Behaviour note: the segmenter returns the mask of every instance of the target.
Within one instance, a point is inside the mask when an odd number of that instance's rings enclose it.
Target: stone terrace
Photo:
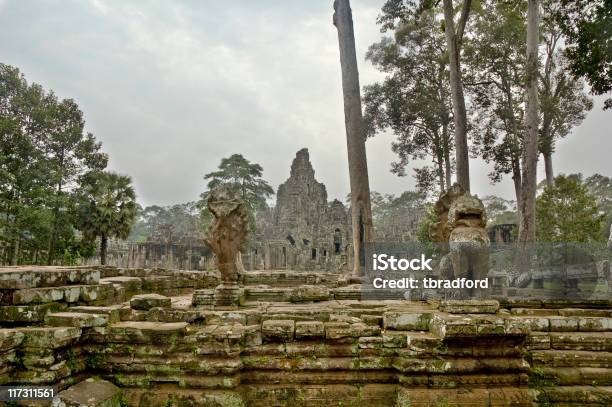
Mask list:
[[[360,287],[334,274],[295,272],[250,272],[246,277],[246,304],[239,308],[212,309],[212,288],[219,284],[217,273],[92,267],[20,267],[0,269],[0,384],[56,385],[63,391],[58,399],[66,405],[85,405],[79,396],[92,393],[95,406],[295,406],[449,406],[612,405],[612,301],[585,301],[581,303],[529,300],[418,302],[392,300],[360,301]]]

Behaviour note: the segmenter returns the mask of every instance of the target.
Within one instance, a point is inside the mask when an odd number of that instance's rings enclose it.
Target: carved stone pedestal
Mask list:
[[[243,288],[236,284],[221,284],[214,289],[214,307],[227,306],[239,306],[244,304],[245,298],[245,294]]]

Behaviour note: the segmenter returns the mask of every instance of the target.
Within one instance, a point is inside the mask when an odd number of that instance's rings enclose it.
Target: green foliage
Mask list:
[[[430,230],[431,226],[439,221],[439,220],[435,212],[433,203],[426,208],[426,215],[422,221],[419,227],[417,235],[417,240],[424,244],[432,244],[432,239],[430,235]]]
[[[208,180],[207,191],[201,194],[198,206],[201,210],[201,220],[203,228],[207,228],[212,221],[212,216],[207,207],[207,198],[210,191],[221,185],[225,185],[229,187],[242,198],[249,208],[250,222],[251,229],[255,229],[255,217],[257,210],[268,208],[265,200],[274,194],[273,188],[262,178],[263,172],[263,168],[258,163],[252,163],[240,154],[233,154],[232,156],[222,159],[217,171],[212,172],[204,176],[204,180]]]
[[[483,198],[482,199],[485,209],[487,217],[487,222],[489,226],[503,224],[518,224],[518,217],[516,209],[516,202],[492,195],[490,195]]]
[[[536,217],[537,223],[536,232],[538,241],[545,242],[574,242],[585,243],[601,241],[604,216],[600,212],[595,198],[589,194],[587,188],[575,177],[560,175],[555,178],[555,183],[553,187],[546,187],[543,193],[536,199]]]
[[[104,264],[107,239],[113,237],[123,239],[128,237],[135,220],[137,207],[134,190],[129,177],[120,175],[110,172],[97,172],[89,174],[77,193],[78,199],[78,226],[87,240],[101,239],[101,250],[102,264]]]
[[[200,209],[196,202],[188,202],[183,204],[177,204],[163,207],[156,205],[149,206],[143,209],[139,207],[136,221],[129,236],[129,240],[136,241],[145,241],[150,238],[161,240],[179,240],[195,238],[200,238],[202,230],[200,215]],[[168,236],[161,236],[163,232],[171,234]]]
[[[100,151],[101,146],[91,134],[85,134],[83,114],[72,99],[59,100],[52,92],[45,91],[40,85],[28,83],[18,69],[4,64],[0,64],[0,240],[6,242],[10,248],[8,257],[0,260],[4,263],[49,263],[68,252],[71,256],[83,249],[75,232],[75,197],[73,192],[80,184],[83,176],[90,171],[105,169],[108,157]]]
[[[612,223],[612,178],[598,174],[594,174],[584,180],[584,185],[592,196],[596,199],[597,205],[600,210],[605,216],[604,226],[602,232],[602,240],[607,240],[609,236],[610,230]]]
[[[383,195],[377,192],[372,191],[370,196],[375,236],[381,238],[388,240],[395,240],[399,241],[414,240],[415,236],[406,236],[405,232],[416,229],[412,222],[418,222],[419,215],[425,212],[426,204],[426,194],[414,191],[405,191],[401,195],[397,196],[390,194]]]
[[[416,16],[417,4],[401,4],[395,1],[386,1],[378,20],[383,32],[392,31],[394,37],[384,37],[381,41],[370,46],[366,58],[386,76],[383,81],[364,87],[364,120],[367,125],[366,131],[370,137],[390,129],[397,138],[392,144],[392,150],[398,155],[399,161],[392,163],[391,171],[399,176],[405,176],[412,160],[430,158],[433,165],[414,169],[418,189],[422,192],[443,191],[446,187],[452,171],[451,152],[453,148],[453,124],[447,68],[448,59],[445,49],[445,38],[433,10],[427,10]]]
[[[569,67],[572,73],[576,76],[585,77],[590,86],[593,93],[597,95],[602,95],[612,91],[612,36],[610,30],[612,26],[612,0],[550,0],[556,13],[552,16],[564,35],[564,40],[566,47],[565,54],[570,62]],[[612,108],[612,98],[608,98],[605,102],[605,109]]]

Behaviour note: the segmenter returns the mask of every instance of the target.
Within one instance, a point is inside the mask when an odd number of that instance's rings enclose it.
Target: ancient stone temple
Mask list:
[[[329,203],[325,185],[315,179],[315,173],[309,158],[309,151],[305,148],[298,151],[291,165],[290,176],[278,189],[275,208],[260,212],[257,217],[257,248],[251,255],[251,262],[255,264],[248,268],[272,269],[315,270],[340,270],[350,266],[351,260],[349,246],[351,240],[350,219],[347,208],[338,199]]]

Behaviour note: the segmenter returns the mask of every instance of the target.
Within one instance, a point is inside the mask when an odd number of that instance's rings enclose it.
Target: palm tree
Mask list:
[[[106,256],[108,239],[113,237],[123,239],[127,238],[134,223],[137,211],[137,205],[134,190],[132,186],[130,177],[110,172],[97,172],[89,175],[78,191],[78,225],[86,239],[93,240],[100,237],[100,257],[102,265],[106,264]]]

